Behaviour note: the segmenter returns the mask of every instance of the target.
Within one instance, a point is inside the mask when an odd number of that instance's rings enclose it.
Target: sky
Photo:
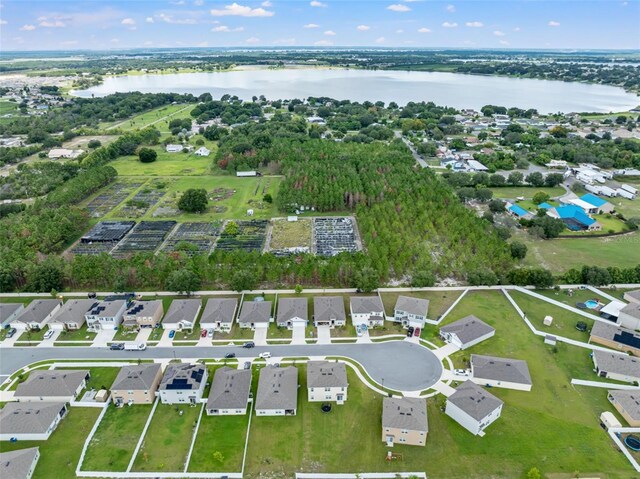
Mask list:
[[[438,1],[426,0],[298,0],[294,1],[260,0],[215,1],[207,0],[0,0],[0,48],[5,51],[44,50],[210,47],[284,47],[298,46],[337,47],[351,46],[355,47],[549,49],[640,49],[640,0],[551,0],[495,0]]]

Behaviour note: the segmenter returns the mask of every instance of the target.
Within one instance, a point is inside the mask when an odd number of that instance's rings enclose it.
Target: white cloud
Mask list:
[[[196,6],[202,6],[204,4],[204,0],[194,0],[193,4]]]
[[[455,13],[456,9],[454,5],[450,4],[445,7],[445,10],[450,13]]]
[[[120,41],[120,39],[118,38],[112,38],[110,41],[110,42],[116,44],[114,43],[119,43]]]
[[[548,26],[553,27],[559,27],[560,25],[560,23],[556,21],[552,20],[548,22]]]
[[[244,41],[248,44],[256,44],[260,42],[260,39],[255,37],[251,37]]]
[[[67,26],[64,22],[58,19],[48,20],[44,19],[40,21],[39,26],[47,28],[63,28]]]
[[[181,6],[186,4],[186,1],[184,0],[172,0],[174,1],[170,1],[169,3],[174,5]]]
[[[153,17],[147,17],[145,20],[146,23],[154,23],[154,21]]]
[[[208,47],[208,43],[207,41],[203,41],[198,43],[194,46],[199,47]]]
[[[320,26],[320,25],[312,23],[310,23],[305,25],[302,27],[306,29],[310,29],[319,28]]]
[[[313,7],[322,8],[327,7],[327,4],[316,0],[312,0],[310,3],[310,6]]]
[[[225,33],[236,32],[240,32],[244,31],[244,27],[239,27],[231,28],[225,25],[221,25],[215,27],[210,30],[213,32],[220,32]]]
[[[153,41],[146,41],[142,44],[145,46],[152,46],[154,44]]]
[[[333,45],[333,42],[328,40],[319,40],[321,41],[317,41],[313,44],[316,46],[329,46]]]
[[[407,12],[411,11],[411,8],[406,5],[400,4],[392,4],[387,7],[387,9],[396,12]]]
[[[370,26],[366,25],[359,25],[355,28],[359,31],[365,31],[370,30]]]
[[[385,42],[386,41],[385,37],[381,36],[382,37],[378,37],[375,41],[375,43],[381,44]]]
[[[0,19],[0,25],[5,25],[9,23],[6,20]]]
[[[261,4],[262,7],[272,7],[273,5],[273,3],[271,1],[267,0],[265,2],[264,0]]]
[[[399,29],[394,33],[400,34],[404,33],[404,30],[403,29]]]
[[[35,25],[27,24],[20,27],[19,31],[32,31],[36,29]]]
[[[336,34],[337,33],[331,30],[328,30],[324,32],[324,35],[331,36],[335,36]]]
[[[136,24],[135,20],[131,18],[126,18],[121,21],[121,23],[122,25],[133,26]]]
[[[473,21],[471,22],[467,22],[466,21],[465,26],[473,28],[480,28],[484,26],[485,25],[481,22],[477,21]]]
[[[158,14],[158,18],[166,23],[173,24],[189,25],[193,25],[198,23],[196,19],[192,18],[176,18],[172,15],[167,14],[163,13]]]
[[[442,22],[442,27],[445,28],[455,28],[459,25],[457,23],[453,22],[444,22],[443,24]]]
[[[500,40],[499,43],[504,46],[509,46],[510,44],[511,43],[505,40]]]
[[[425,27],[423,27],[417,30],[420,33],[431,33],[431,30]]]
[[[464,45],[471,46],[476,45],[476,43],[472,41],[468,40],[466,40],[461,43]]]
[[[266,10],[263,8],[253,8],[246,6],[240,5],[234,2],[230,5],[225,5],[223,9],[212,9],[210,12],[212,16],[232,16],[255,17],[270,17],[274,15],[274,12]]]
[[[294,38],[283,38],[281,39],[277,39],[273,41],[274,44],[279,45],[295,45],[296,43],[296,39]]]
[[[519,32],[521,30],[520,27],[516,27],[512,30],[515,32]]]
[[[495,30],[493,33],[495,36],[502,37],[506,35],[505,33],[499,30]]]

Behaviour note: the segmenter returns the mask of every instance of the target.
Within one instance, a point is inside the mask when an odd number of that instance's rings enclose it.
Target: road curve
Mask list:
[[[256,358],[260,352],[269,351],[275,357],[341,356],[352,359],[361,364],[372,379],[379,384],[392,389],[402,391],[420,391],[430,388],[440,379],[443,369],[442,364],[432,351],[422,346],[406,341],[386,341],[372,344],[341,344],[319,345],[315,344],[299,345],[279,345],[257,346],[252,349],[244,349],[238,346],[221,346],[201,347],[197,346],[151,347],[144,351],[137,352],[125,351],[112,351],[107,348],[91,347],[22,347],[0,348],[0,375],[8,375],[31,363],[44,360],[75,359],[79,360],[104,359],[116,360],[181,358],[186,359],[218,359],[230,352],[234,352],[238,358]]]

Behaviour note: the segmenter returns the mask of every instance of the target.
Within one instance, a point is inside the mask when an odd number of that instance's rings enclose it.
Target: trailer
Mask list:
[[[146,343],[143,342],[139,343],[132,342],[128,343],[125,343],[124,348],[125,350],[130,351],[142,351],[146,350]]]
[[[634,200],[636,197],[637,196],[628,191],[621,188],[618,188],[616,191],[617,195],[624,198],[631,200]]]
[[[585,187],[586,190],[594,194],[599,195],[602,187],[595,185],[586,184]]]
[[[634,195],[637,195],[638,193],[638,189],[630,185],[626,184],[621,184],[620,188]]]
[[[600,194],[609,197],[613,197],[617,196],[617,192],[615,189],[605,186],[600,186]]]

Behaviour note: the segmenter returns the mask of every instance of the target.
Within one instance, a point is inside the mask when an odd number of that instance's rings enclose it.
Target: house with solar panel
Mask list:
[[[529,219],[533,218],[533,214],[527,210],[516,204],[507,203],[506,208],[507,212],[512,216],[518,219]]]
[[[208,376],[207,368],[202,364],[169,364],[166,369],[163,376],[158,389],[158,393],[160,400],[163,404],[188,404],[195,405],[202,402],[203,393],[207,382]]]
[[[546,211],[548,216],[562,220],[567,228],[572,231],[598,231],[602,229],[602,225],[590,216],[581,208],[573,204],[559,206]]]
[[[105,300],[99,302],[85,314],[88,331],[112,330],[117,329],[121,323],[128,304],[126,300],[118,299],[116,300]]]
[[[630,329],[605,321],[595,321],[590,333],[589,343],[597,344],[628,353],[636,356],[640,356],[640,333]]]
[[[160,300],[154,300],[150,301],[133,301],[123,315],[123,326],[129,328],[135,329],[156,327],[160,322],[164,313],[163,306],[163,302]]]

